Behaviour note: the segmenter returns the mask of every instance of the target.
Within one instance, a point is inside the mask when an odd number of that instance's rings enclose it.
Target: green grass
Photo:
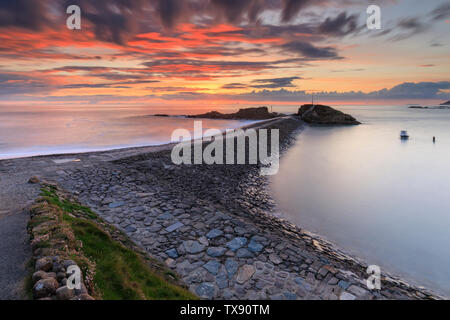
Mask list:
[[[165,269],[156,271],[149,266],[145,257],[126,247],[122,243],[115,241],[95,222],[99,218],[88,208],[84,207],[79,204],[59,197],[55,189],[51,187],[42,188],[42,197],[50,203],[61,208],[64,212],[62,216],[63,222],[70,226],[77,240],[81,241],[83,245],[81,249],[84,255],[95,264],[94,284],[96,293],[103,299],[110,300],[189,300],[198,299],[186,289],[173,283],[165,278],[169,276],[176,277],[170,269]],[[87,269],[88,266],[83,266],[82,262],[73,257],[82,270]],[[64,238],[64,234],[56,234],[56,237]],[[81,213],[81,216],[73,213]]]
[[[186,290],[170,283],[161,276],[154,273],[140,256],[131,250],[114,241],[104,232],[97,227],[94,223],[65,215],[64,220],[70,223],[76,237],[83,242],[83,251],[85,255],[96,263],[96,273],[94,279],[95,284],[100,291],[103,299],[112,300],[127,300],[150,299],[162,300],[163,299],[195,299],[195,297]]]
[[[90,209],[79,204],[75,202],[70,201],[66,199],[61,200],[56,193],[54,188],[50,187],[41,189],[41,196],[50,203],[59,207],[66,212],[70,213],[79,212],[83,213],[85,215],[90,218],[95,219],[97,218],[97,215]]]

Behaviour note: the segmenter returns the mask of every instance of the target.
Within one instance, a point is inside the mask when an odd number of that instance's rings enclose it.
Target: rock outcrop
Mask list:
[[[258,107],[256,108],[252,108],[240,109],[238,112],[230,114],[225,114],[215,111],[209,112],[204,114],[189,116],[187,117],[194,118],[220,119],[239,120],[260,120],[271,119],[276,117],[279,115],[276,113],[270,113],[267,107]]]
[[[306,104],[301,107],[298,112],[298,116],[304,121],[309,124],[328,125],[356,125],[361,124],[356,119],[349,115],[325,105],[316,105]]]

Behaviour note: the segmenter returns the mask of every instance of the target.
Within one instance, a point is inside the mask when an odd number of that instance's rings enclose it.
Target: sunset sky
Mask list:
[[[83,0],[0,0],[0,105],[183,105],[246,104],[251,105],[274,104],[295,104],[307,101],[311,92],[317,92],[319,100],[355,103],[379,103],[383,100],[398,104],[419,101],[442,101],[450,99],[450,1],[388,0],[381,1],[341,0],[115,0],[104,1]],[[82,30],[69,30],[66,26],[66,8],[74,3],[82,9]],[[382,30],[368,30],[366,26],[368,4],[379,4],[382,15]]]

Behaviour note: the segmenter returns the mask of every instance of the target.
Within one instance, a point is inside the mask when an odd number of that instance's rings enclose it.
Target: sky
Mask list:
[[[21,105],[46,106],[53,105],[90,106],[94,105],[121,106],[181,106],[256,105],[295,105],[309,101],[312,93],[321,101],[355,104],[397,104],[427,102],[443,102],[450,99],[450,2],[437,0],[426,1],[418,0],[127,0],[0,0],[0,105]],[[368,5],[377,4],[381,10],[381,30],[369,30],[366,25]],[[81,10],[81,30],[69,30],[66,25],[68,5],[78,5]]]

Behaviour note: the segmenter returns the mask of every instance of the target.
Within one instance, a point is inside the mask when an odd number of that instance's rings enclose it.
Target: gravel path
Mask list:
[[[30,176],[26,173],[21,173],[13,172],[6,174],[3,166],[0,165],[0,267],[0,300],[11,299],[26,299],[23,288],[23,281],[27,273],[26,264],[31,257],[31,250],[29,245],[26,227],[29,216],[26,208],[34,199],[38,193],[38,187],[27,183]]]

